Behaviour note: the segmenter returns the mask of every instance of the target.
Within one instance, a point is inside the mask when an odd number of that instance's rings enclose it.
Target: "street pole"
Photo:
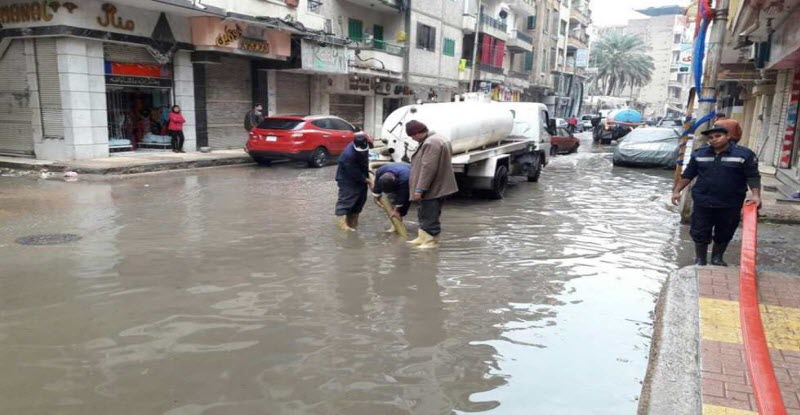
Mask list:
[[[717,95],[717,84],[723,47],[726,35],[729,7],[729,0],[717,0],[716,4],[714,21],[711,28],[710,38],[706,46],[707,51],[704,72],[704,77],[701,91],[698,95],[698,98],[702,97],[705,101],[699,102],[698,118],[702,117],[715,111]],[[681,218],[683,223],[689,223],[692,207],[691,199],[685,196],[690,193],[688,187],[682,198]],[[693,142],[692,151],[696,150],[707,143],[705,137],[698,133],[707,129],[711,122],[710,120],[706,126],[700,126],[696,132]]]
[[[474,32],[474,37],[472,55],[472,69],[471,69],[468,87],[469,92],[473,92],[474,84],[476,76],[478,69],[478,65],[476,61],[478,48],[479,36],[480,21],[482,13],[482,0],[477,0],[476,17],[476,22]]]

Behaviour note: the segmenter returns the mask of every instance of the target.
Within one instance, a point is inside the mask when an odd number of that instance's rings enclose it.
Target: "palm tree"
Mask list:
[[[621,93],[627,87],[633,88],[642,86],[648,83],[652,77],[652,73],[655,68],[652,57],[647,54],[646,45],[638,36],[615,32],[609,32],[596,43],[593,48],[592,58],[594,65],[597,69],[597,75],[596,82],[600,82],[607,95],[612,95],[616,93]]]

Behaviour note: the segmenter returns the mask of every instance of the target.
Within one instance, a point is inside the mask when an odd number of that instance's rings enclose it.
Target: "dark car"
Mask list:
[[[676,164],[681,134],[680,130],[676,128],[658,127],[641,127],[635,129],[622,139],[616,147],[613,156],[613,164],[622,166],[655,167],[673,168]]]
[[[578,138],[577,138],[565,128],[560,127],[556,129],[556,134],[551,136],[551,144],[550,153],[551,155],[562,154],[569,154],[577,152],[580,142]]]
[[[251,131],[246,146],[247,151],[254,160],[260,164],[269,165],[273,159],[288,159],[306,161],[310,167],[321,167],[327,164],[330,158],[340,154],[360,130],[344,120],[333,116],[324,116],[278,115],[265,119]]]

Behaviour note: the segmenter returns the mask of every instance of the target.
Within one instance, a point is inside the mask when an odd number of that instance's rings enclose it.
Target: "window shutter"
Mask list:
[[[436,41],[436,29],[432,27],[429,27],[429,31],[428,46],[430,51],[435,51],[437,42]]]
[[[505,42],[500,40],[496,40],[495,45],[496,45],[494,66],[499,68],[503,68],[504,51],[505,47]]]
[[[359,20],[355,19],[348,19],[348,37],[353,40],[359,42],[363,40],[363,22]]]
[[[527,23],[527,29],[530,30],[534,30],[536,27],[536,16],[534,15],[532,16],[528,16]]]
[[[534,59],[534,55],[533,52],[526,52],[525,55],[525,63],[524,67],[526,71],[531,71],[533,68]]]
[[[424,25],[421,23],[417,23],[416,38],[416,44],[418,48],[425,48],[426,34]]]
[[[493,38],[487,34],[483,34],[483,41],[481,45],[481,49],[480,62],[486,64],[490,64],[492,60],[492,42]]]
[[[384,30],[383,26],[377,25],[373,25],[373,48],[381,50],[385,49],[384,34]]]

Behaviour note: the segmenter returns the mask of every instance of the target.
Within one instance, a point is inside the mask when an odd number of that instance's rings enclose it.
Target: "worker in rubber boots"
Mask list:
[[[368,194],[368,187],[370,186],[368,160],[369,142],[364,134],[356,134],[353,141],[346,148],[338,158],[336,177],[338,188],[338,198],[335,210],[338,227],[343,230],[354,231],[358,224],[358,218],[366,202]]]
[[[395,217],[402,221],[407,214],[410,207],[410,197],[409,188],[410,166],[405,163],[391,163],[382,166],[376,170],[375,175],[374,185],[372,190],[375,203],[383,209],[382,195],[386,194],[392,204],[392,217]],[[392,226],[387,232],[396,232],[395,227],[393,223]]]
[[[693,152],[689,163],[672,193],[672,201],[676,206],[679,202],[681,191],[691,183],[693,179],[697,179],[692,189],[693,209],[691,218],[690,233],[695,244],[696,265],[706,265],[708,245],[713,241],[711,265],[727,266],[723,259],[723,255],[739,224],[742,206],[749,188],[753,194],[746,202],[760,204],[760,176],[757,157],[753,151],[730,141],[728,131],[724,126],[715,124],[712,128],[702,132],[708,139],[709,146],[703,147]]]
[[[418,237],[409,243],[423,249],[436,248],[438,244],[441,231],[440,216],[444,198],[457,192],[458,188],[451,161],[451,151],[448,142],[441,136],[429,131],[426,125],[413,119],[405,124],[406,134],[420,144],[411,161],[411,168],[409,182],[409,190],[412,195],[411,200],[419,203],[418,211],[419,231]]]

